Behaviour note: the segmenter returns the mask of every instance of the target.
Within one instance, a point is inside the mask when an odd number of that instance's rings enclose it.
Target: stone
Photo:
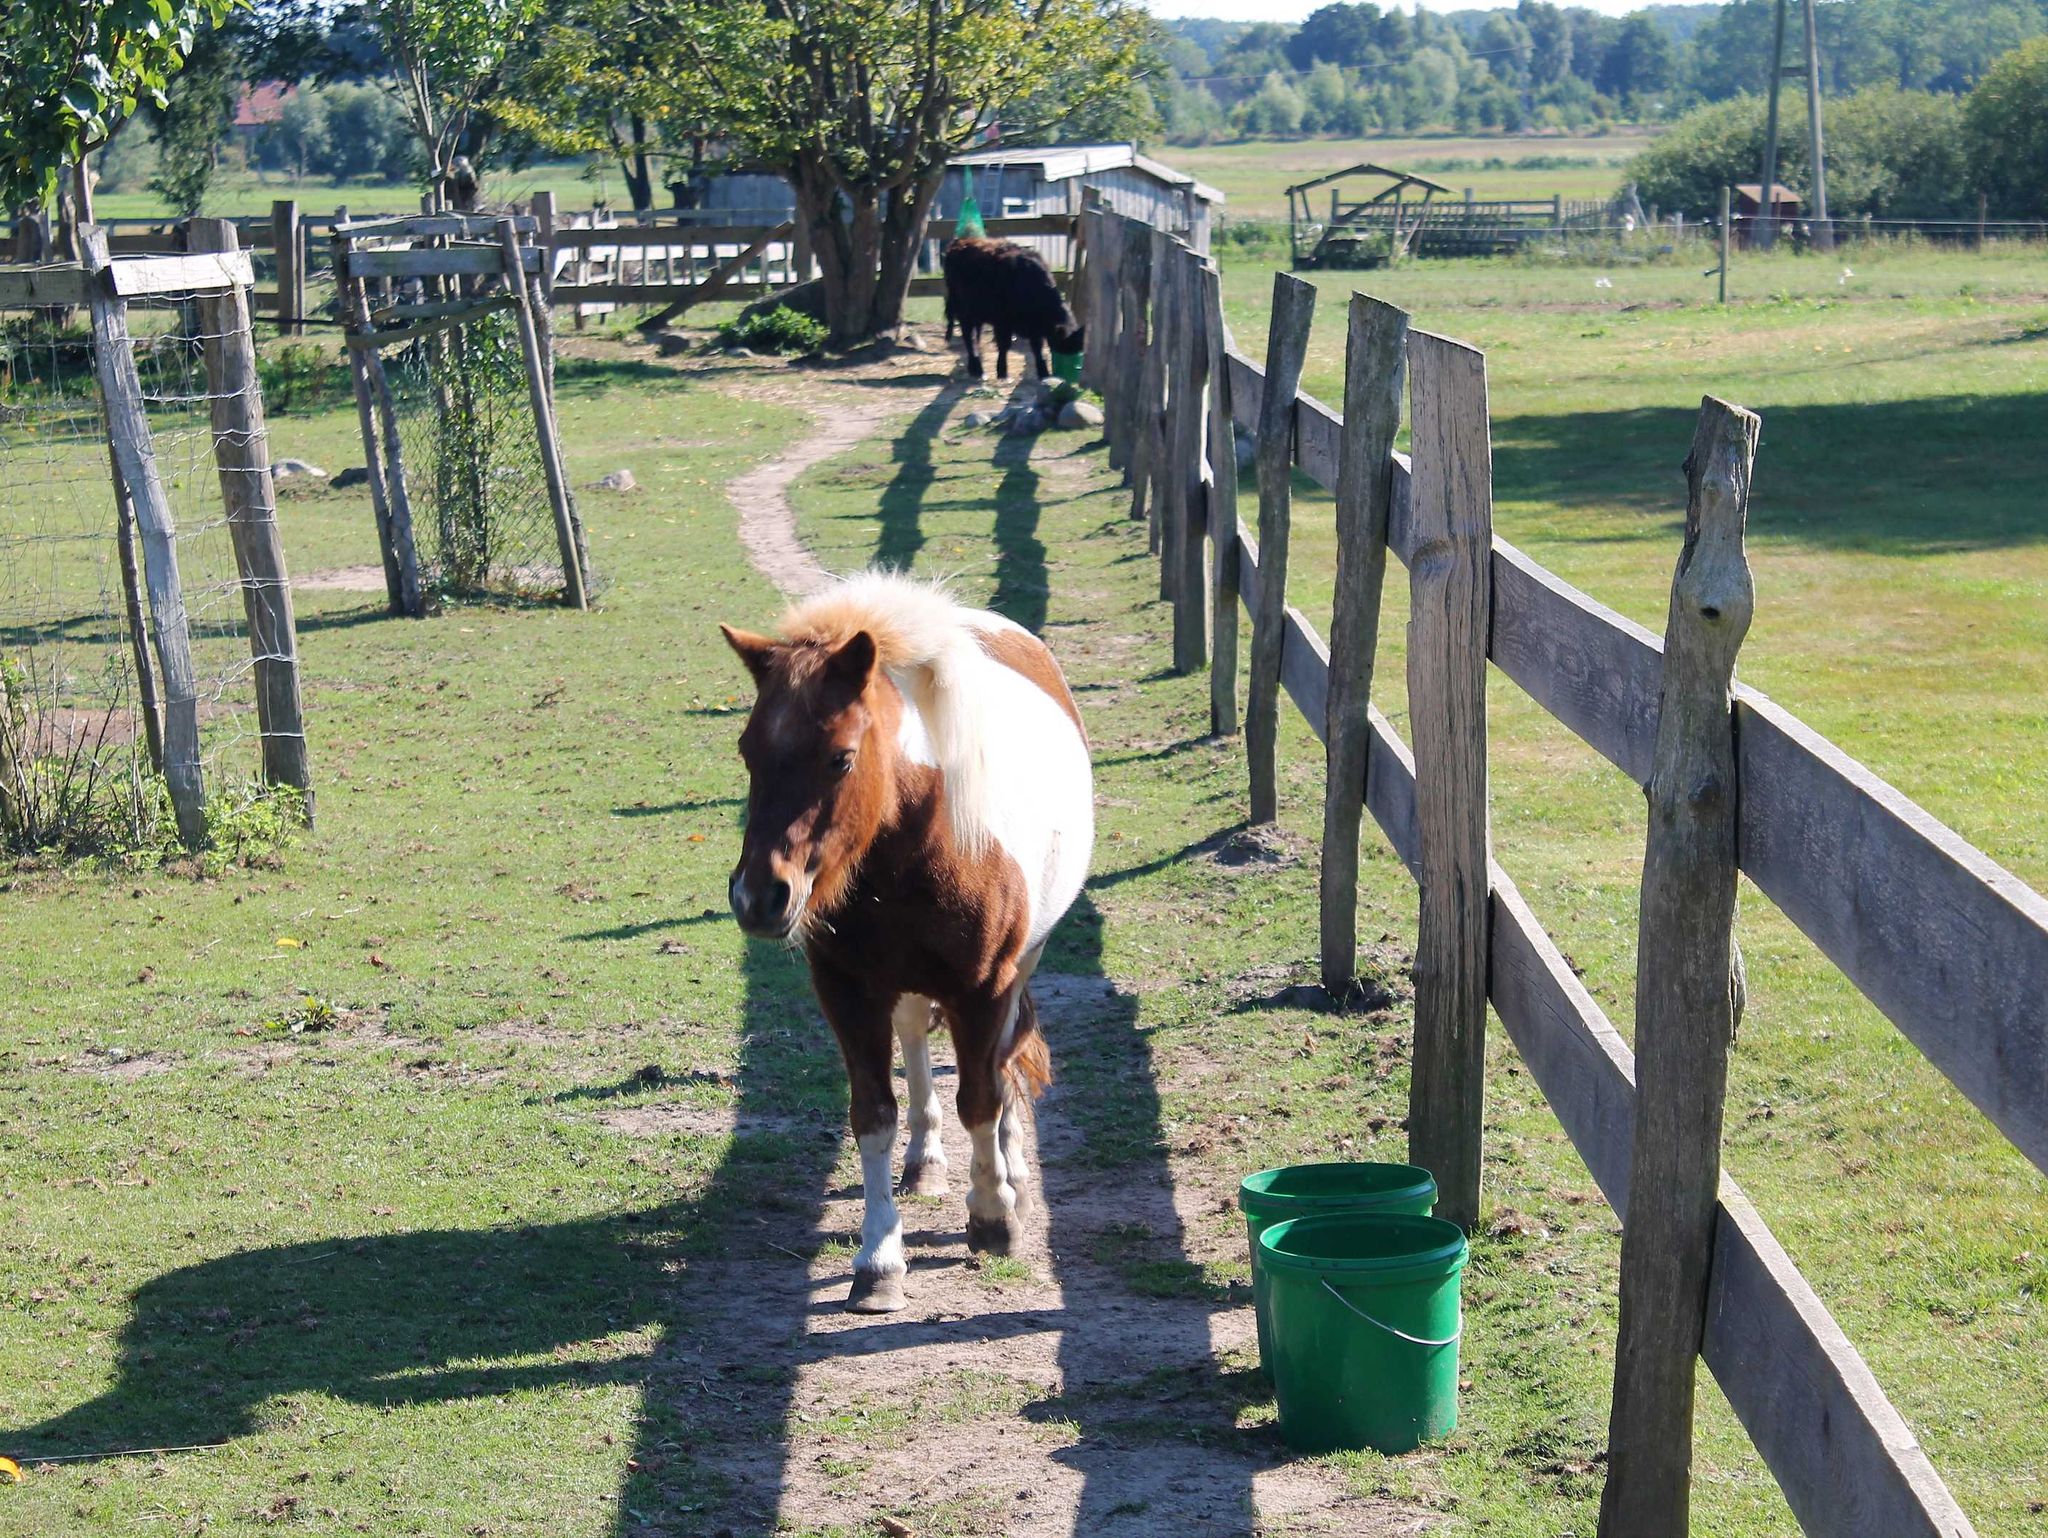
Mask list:
[[[1008,414],[1003,423],[1004,430],[1008,436],[1019,437],[1030,436],[1042,432],[1048,424],[1045,414],[1036,408],[1025,408]]]
[[[723,349],[723,355],[729,358],[740,359],[751,359],[756,355],[751,349],[741,346],[734,346]]]
[[[638,483],[632,471],[628,468],[621,468],[600,478],[592,484],[594,489],[622,493],[638,490]]]
[[[963,419],[963,426],[970,429],[977,429],[985,426],[995,420],[995,415],[989,412],[977,410],[969,413]]]
[[[367,467],[348,467],[333,476],[329,484],[336,489],[346,489],[368,484],[369,477]]]
[[[675,356],[691,352],[694,344],[688,336],[674,331],[662,331],[654,335],[653,340],[658,352],[663,356]]]
[[[322,468],[300,459],[292,458],[284,458],[273,462],[272,470],[274,478],[281,479],[298,476],[320,479],[329,479],[329,472]]]
[[[1070,400],[1060,408],[1057,423],[1058,427],[1065,430],[1078,430],[1090,428],[1098,428],[1103,425],[1104,417],[1102,410],[1091,402],[1080,400]]]

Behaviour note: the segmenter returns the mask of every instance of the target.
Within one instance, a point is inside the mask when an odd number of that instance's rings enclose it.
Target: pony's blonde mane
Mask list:
[[[845,578],[790,608],[779,626],[785,639],[839,645],[864,630],[875,640],[879,666],[920,714],[944,785],[953,839],[964,849],[978,853],[990,842],[986,740],[976,710],[971,673],[985,659],[970,612],[939,584],[888,571],[868,571]]]

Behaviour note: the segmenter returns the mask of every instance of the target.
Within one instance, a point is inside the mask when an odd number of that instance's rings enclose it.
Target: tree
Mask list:
[[[667,24],[659,53],[673,56],[668,76],[679,115],[711,125],[752,161],[787,175],[821,275],[831,342],[842,347],[899,325],[929,214],[950,158],[999,123],[1005,137],[1039,138],[1126,95],[1146,42],[1149,18],[1118,0],[779,0],[652,0]]]
[[[1557,85],[1571,72],[1573,39],[1570,23],[1557,7],[1542,0],[1520,0],[1516,17],[1528,31],[1532,46],[1529,68],[1532,83],[1537,89]]]
[[[197,216],[218,164],[221,145],[231,125],[237,86],[242,77],[241,60],[226,28],[220,28],[201,36],[162,106],[144,104],[143,113],[152,126],[158,155],[158,168],[148,183],[151,189],[182,217]]]
[[[1675,51],[1667,33],[1647,13],[1637,12],[1624,19],[1592,82],[1600,91],[1618,98],[1636,99],[1647,93],[1665,91],[1673,84],[1676,61]]]
[[[1239,106],[1237,122],[1240,132],[1250,136],[1290,137],[1300,133],[1307,108],[1303,98],[1282,73],[1275,71],[1266,76],[1258,92]]]
[[[483,158],[483,145],[464,141],[479,105],[491,97],[508,62],[544,6],[544,0],[369,0],[369,9],[398,78],[398,96],[423,157],[431,186],[443,186],[459,147],[477,162]]]
[[[1968,98],[1963,113],[1965,142],[1975,185],[1986,195],[1994,211],[2007,218],[2048,218],[2048,38],[2037,38],[1996,60]]]
[[[1371,3],[1333,3],[1311,13],[1285,45],[1285,54],[1296,70],[1305,72],[1318,62],[1355,67],[1366,63],[1368,51],[1374,48],[1374,29],[1381,13],[1378,5]]]
[[[165,105],[169,80],[183,67],[203,32],[224,20],[233,0],[15,0],[0,13],[0,201],[10,208],[45,202],[55,189],[60,170],[105,143],[114,129],[144,104]]]

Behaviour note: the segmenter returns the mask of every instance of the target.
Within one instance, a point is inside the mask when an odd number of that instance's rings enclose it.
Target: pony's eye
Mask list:
[[[840,750],[832,755],[830,762],[832,771],[838,775],[843,775],[849,772],[853,764],[854,754],[852,750]]]

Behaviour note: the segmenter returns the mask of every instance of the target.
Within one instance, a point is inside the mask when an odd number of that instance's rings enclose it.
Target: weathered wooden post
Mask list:
[[[1724,184],[1720,193],[1718,288],[1717,302],[1725,305],[1727,297],[1732,226],[1731,211],[1731,188]]]
[[[1167,334],[1162,322],[1171,284],[1167,258],[1171,247],[1170,236],[1148,225],[1145,229],[1147,248],[1146,267],[1149,275],[1144,312],[1145,341],[1138,354],[1136,409],[1133,416],[1130,473],[1132,496],[1129,515],[1133,520],[1148,520],[1148,547],[1155,555],[1159,549],[1159,530],[1155,501],[1148,495],[1157,461],[1166,378]]]
[[[1275,273],[1265,374],[1258,425],[1258,602],[1251,647],[1246,721],[1251,823],[1270,823],[1277,818],[1276,750],[1282,650],[1286,625],[1285,604],[1296,400],[1316,298],[1315,286],[1285,273]]]
[[[1415,1037],[1410,1099],[1410,1159],[1435,1174],[1440,1195],[1436,1214],[1470,1229],[1479,1213],[1488,963],[1489,822],[1485,688],[1491,600],[1491,464],[1484,354],[1476,349],[1427,333],[1411,332],[1407,343],[1411,402],[1411,614],[1408,630],[1409,711],[1416,763],[1420,910],[1415,964]]]
[[[1407,312],[1356,293],[1350,304],[1342,436],[1335,510],[1337,545],[1325,742],[1327,767],[1320,880],[1321,976],[1326,993],[1335,1000],[1348,994],[1355,980],[1358,841],[1365,788],[1369,738],[1368,707],[1375,663],[1393,488],[1393,446],[1401,416],[1408,320]]]
[[[207,837],[205,799],[197,714],[197,689],[176,551],[174,518],[160,478],[123,300],[112,291],[105,233],[98,226],[82,226],[78,232],[81,263],[92,280],[88,300],[95,365],[115,467],[133,503],[163,691],[164,735],[162,767],[181,841],[189,848],[201,848]]]
[[[1158,559],[1158,590],[1161,600],[1173,600],[1177,571],[1173,525],[1183,481],[1181,465],[1176,461],[1177,421],[1187,364],[1186,349],[1189,333],[1183,302],[1181,259],[1187,250],[1177,237],[1167,236],[1159,250],[1154,287],[1155,294],[1152,353],[1156,358],[1163,398],[1148,453],[1150,491],[1149,508],[1149,542]]]
[[[1082,384],[1106,396],[1110,380],[1109,361],[1113,356],[1117,331],[1117,278],[1122,241],[1119,219],[1103,206],[1093,206],[1084,217],[1094,221],[1089,240],[1088,263],[1089,313],[1086,318]],[[1105,398],[1105,437],[1111,437],[1107,423],[1114,417],[1115,404]]]
[[[1142,417],[1141,402],[1146,339],[1145,328],[1150,306],[1152,233],[1143,222],[1126,218],[1119,270],[1119,326],[1111,396],[1118,404],[1110,450],[1110,468],[1124,470],[1127,484],[1132,479],[1134,444]]]
[[[292,594],[278,525],[276,498],[247,297],[239,286],[230,286],[200,299],[215,454],[248,624],[265,780],[305,791],[308,819],[312,813],[311,778],[304,724]],[[195,218],[188,227],[188,250],[234,252],[239,244],[234,224],[226,219]]]
[[[1621,1256],[1619,1341],[1600,1532],[1606,1538],[1688,1531],[1696,1361],[1701,1348],[1717,1196],[1728,1054],[1734,1023],[1731,978],[1737,875],[1738,793],[1731,702],[1732,671],[1753,612],[1753,587],[1744,547],[1746,508],[1761,422],[1747,411],[1709,397],[1703,403],[1689,457],[1686,529],[1669,603],[1640,906],[1636,998],[1636,1105],[1628,1209]]]
[[[277,278],[279,331],[283,336],[302,336],[306,283],[304,270],[301,215],[298,202],[292,198],[273,201],[272,216],[272,234]]]
[[[549,493],[564,572],[564,600],[571,608],[587,609],[588,602],[569,489],[561,456],[548,380],[548,365],[541,352],[541,345],[524,269],[524,255],[513,218],[499,218],[496,227],[503,256],[505,282],[511,297],[520,336],[542,466]]]
[[[359,417],[392,610],[405,617],[424,618],[426,610],[419,569],[410,499],[394,402],[374,335],[365,280],[351,270],[349,237],[344,233],[346,220],[338,217],[332,245],[338,299],[357,387]]]
[[[1173,666],[1181,673],[1196,671],[1207,661],[1208,642],[1204,542],[1207,521],[1204,472],[1206,423],[1204,414],[1212,369],[1203,292],[1206,259],[1185,248],[1177,254],[1180,333],[1176,344],[1174,434],[1168,461],[1177,468],[1169,553],[1174,611]]]
[[[1222,316],[1219,269],[1213,259],[1204,259],[1200,275],[1200,309],[1203,319],[1202,344],[1207,363],[1208,388],[1204,405],[1204,434],[1208,475],[1205,485],[1205,512],[1210,544],[1211,675],[1210,680],[1211,734],[1225,737],[1238,731],[1237,688],[1239,633],[1238,473],[1227,348],[1230,337]]]

